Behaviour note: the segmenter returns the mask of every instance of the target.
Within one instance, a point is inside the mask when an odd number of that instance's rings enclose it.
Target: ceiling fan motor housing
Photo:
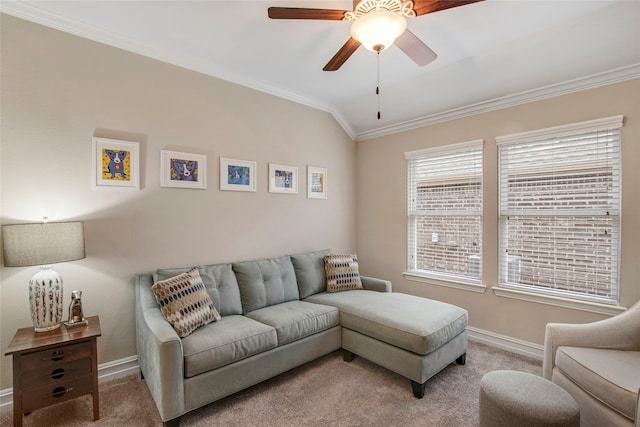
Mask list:
[[[415,17],[416,15],[413,9],[414,5],[412,0],[405,1],[399,0],[362,0],[355,5],[352,18],[346,18],[349,19],[357,19],[375,10],[385,10],[391,12],[398,13],[406,17]]]

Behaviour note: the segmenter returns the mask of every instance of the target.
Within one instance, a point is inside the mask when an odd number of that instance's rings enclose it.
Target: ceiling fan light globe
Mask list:
[[[407,24],[406,19],[400,14],[388,11],[373,11],[359,18],[353,22],[350,29],[351,37],[360,42],[366,49],[376,52],[383,50],[391,46],[400,35],[406,30]]]

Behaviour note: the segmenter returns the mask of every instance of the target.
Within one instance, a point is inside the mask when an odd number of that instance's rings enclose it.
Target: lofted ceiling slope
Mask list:
[[[489,0],[408,19],[408,28],[438,54],[438,59],[424,67],[419,67],[394,45],[380,54],[380,101],[381,119],[377,120],[378,102],[375,92],[377,81],[376,55],[361,46],[338,71],[325,72],[321,69],[349,37],[349,21],[272,20],[266,15],[269,6],[338,9],[352,9],[352,2],[331,0],[190,1],[20,1],[2,0],[0,10],[4,13],[233,82],[329,112],[354,140],[362,140],[570,92],[640,77],[640,1],[564,0],[560,1]]]

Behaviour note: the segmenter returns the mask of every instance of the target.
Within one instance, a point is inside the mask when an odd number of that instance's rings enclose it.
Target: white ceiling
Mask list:
[[[321,8],[350,10],[353,2],[336,0],[184,1],[15,1],[3,0],[0,4],[2,12],[230,81],[330,112],[353,139],[360,140],[529,101],[628,79],[640,77],[640,1],[582,0],[547,1],[489,0],[410,19],[407,27],[440,56],[426,67],[419,67],[394,45],[380,54],[381,120],[377,120],[376,77],[376,55],[360,47],[338,72],[323,72],[322,68],[349,37],[349,23],[340,21],[272,20],[267,17],[268,6]]]

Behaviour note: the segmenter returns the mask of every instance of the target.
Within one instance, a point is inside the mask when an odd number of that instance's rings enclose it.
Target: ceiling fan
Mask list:
[[[354,0],[354,11],[342,10],[303,8],[273,7],[268,8],[268,16],[272,19],[300,19],[353,21],[350,29],[351,37],[325,66],[324,71],[337,71],[361,45],[371,51],[379,53],[394,44],[412,59],[418,66],[425,66],[437,58],[437,54],[433,51],[407,28],[406,18],[411,18],[484,0]]]

